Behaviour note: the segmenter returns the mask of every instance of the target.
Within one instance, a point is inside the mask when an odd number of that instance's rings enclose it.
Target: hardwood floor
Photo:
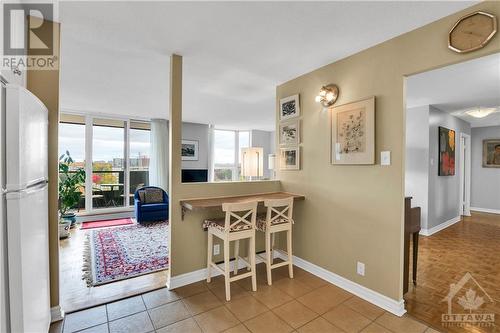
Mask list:
[[[59,262],[60,266],[60,301],[62,309],[66,312],[71,312],[121,299],[127,297],[164,287],[167,283],[168,271],[166,270],[145,275],[129,279],[89,288],[82,278],[83,254],[83,247],[85,235],[88,230],[80,230],[80,225],[71,230],[71,237],[66,239],[60,240]]]
[[[451,332],[500,332],[500,215],[473,212],[472,217],[465,217],[459,222],[429,237],[420,236],[419,247],[419,255],[416,287],[411,286],[409,292],[405,295],[406,307],[409,314],[429,324],[442,331]],[[468,271],[481,287],[479,287],[470,279],[452,300],[452,313],[470,313],[465,309],[456,301],[470,289],[474,290],[484,302],[477,310],[472,310],[471,313],[490,313],[495,315],[495,327],[480,327],[476,326],[460,327],[455,326],[443,327],[441,315],[448,313],[448,303],[442,300],[449,294],[451,284],[458,283]]]

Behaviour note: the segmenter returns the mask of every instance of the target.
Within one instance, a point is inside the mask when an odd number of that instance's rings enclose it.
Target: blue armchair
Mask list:
[[[135,211],[135,216],[138,223],[153,221],[163,221],[168,220],[169,204],[169,199],[167,193],[159,187],[147,186],[136,190],[134,195]]]

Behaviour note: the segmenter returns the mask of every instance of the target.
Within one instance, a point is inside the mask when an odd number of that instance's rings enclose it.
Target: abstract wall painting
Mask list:
[[[455,139],[455,131],[450,129],[439,126],[439,165],[438,176],[455,176],[455,152],[456,148]]]

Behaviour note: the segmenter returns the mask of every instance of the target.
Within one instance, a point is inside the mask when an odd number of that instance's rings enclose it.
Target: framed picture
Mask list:
[[[444,127],[439,127],[439,163],[438,176],[455,176],[455,131]]]
[[[279,143],[281,145],[298,145],[300,142],[300,120],[296,120],[291,122],[280,124],[280,128]]]
[[[182,140],[181,156],[183,161],[197,161],[198,159],[199,147],[199,142],[195,140]]]
[[[280,121],[281,121],[297,117],[300,115],[299,94],[291,96],[281,99],[280,100]]]
[[[483,167],[494,168],[500,168],[500,139],[488,139],[483,141]]]
[[[300,154],[299,147],[295,147],[291,148],[281,148],[280,151],[280,170],[299,170],[300,168]]]
[[[331,119],[331,163],[336,164],[355,165],[353,164],[367,165],[375,163],[375,96],[362,100],[338,106],[332,108]]]

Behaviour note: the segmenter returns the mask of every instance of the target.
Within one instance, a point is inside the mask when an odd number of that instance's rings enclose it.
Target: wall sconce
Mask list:
[[[325,107],[329,107],[333,105],[336,101],[339,95],[339,89],[337,85],[333,84],[329,84],[329,85],[324,86],[321,88],[318,96],[316,96],[315,101],[322,104]]]

